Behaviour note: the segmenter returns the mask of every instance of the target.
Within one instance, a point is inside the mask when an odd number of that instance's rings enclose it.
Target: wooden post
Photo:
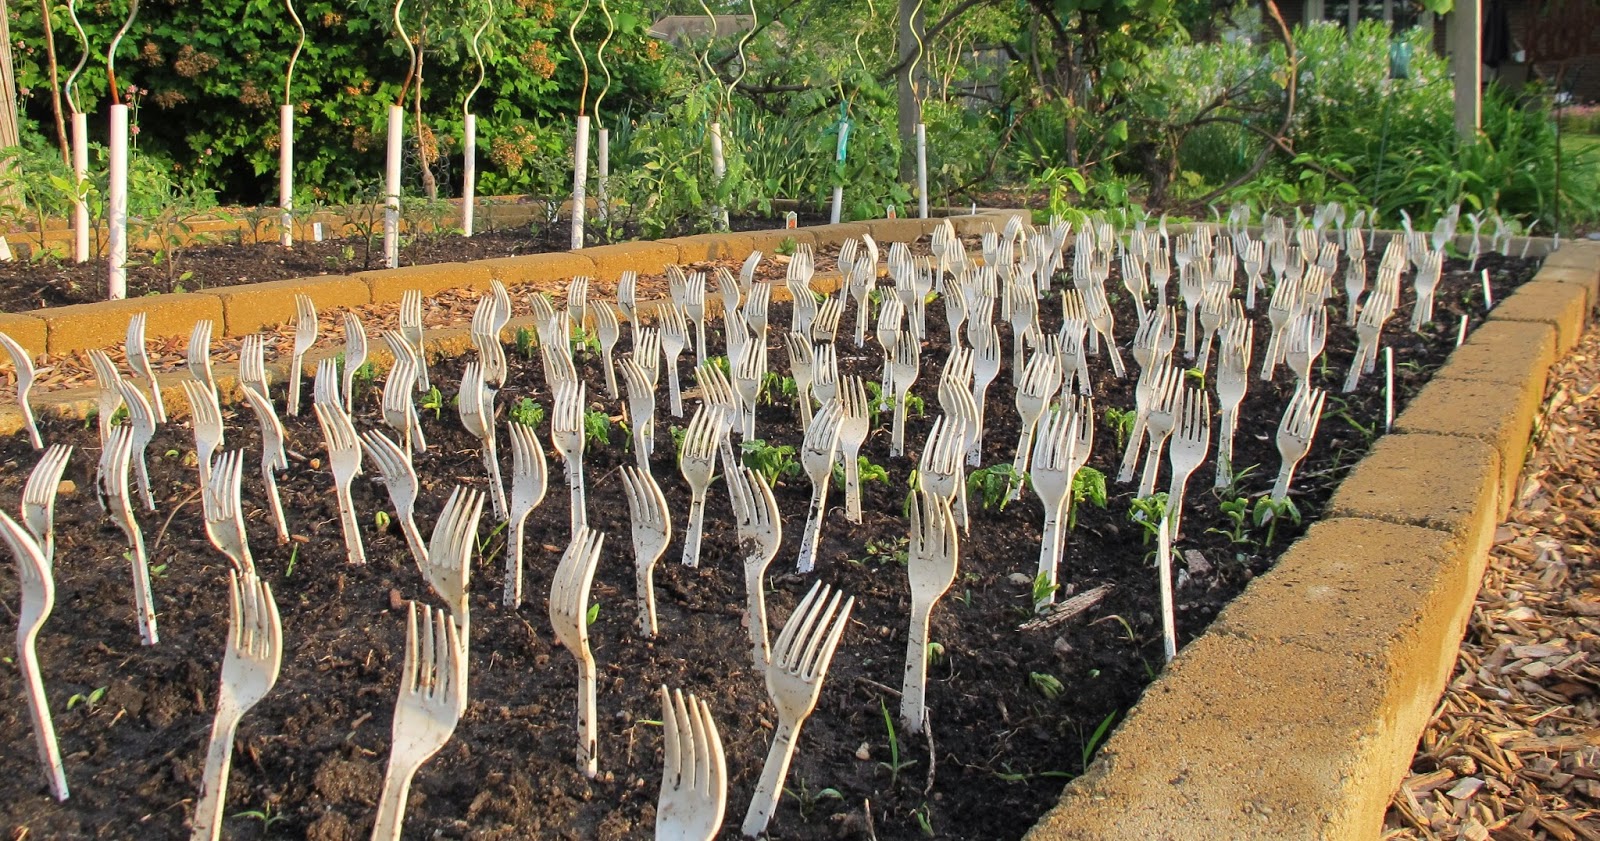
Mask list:
[[[1454,77],[1455,123],[1457,132],[1462,142],[1475,143],[1481,122],[1482,72],[1481,54],[1482,34],[1482,0],[1456,0],[1450,23],[1452,40],[1451,64]]]

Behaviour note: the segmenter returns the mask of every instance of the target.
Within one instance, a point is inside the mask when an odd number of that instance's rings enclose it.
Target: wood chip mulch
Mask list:
[[[1383,838],[1485,841],[1600,841],[1600,557],[1596,540],[1600,517],[1600,329],[1591,329],[1577,348],[1554,368],[1514,510],[1498,530],[1453,678],[1422,737],[1410,772],[1391,802]]]

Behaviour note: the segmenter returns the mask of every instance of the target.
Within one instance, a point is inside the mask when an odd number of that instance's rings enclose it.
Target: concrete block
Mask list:
[[[750,240],[752,250],[760,250],[766,258],[770,258],[785,241],[790,240],[797,244],[806,244],[815,247],[821,244],[814,232],[819,229],[814,228],[774,229],[739,232]]]
[[[188,336],[197,321],[208,318],[216,322],[214,332],[223,329],[225,307],[220,295],[215,293],[176,293],[35,310],[33,314],[47,324],[47,351],[52,354],[66,354],[75,351],[119,346],[124,342],[129,320],[140,311],[146,313],[146,337],[151,340],[176,336]]]
[[[4,333],[16,342],[35,359],[46,352],[48,329],[45,321],[32,315],[0,313],[0,333]],[[0,360],[4,360],[9,366],[9,359],[4,353],[0,353]]]
[[[1324,513],[1324,517],[1359,517],[1444,531],[1471,543],[1480,532],[1493,527],[1500,478],[1498,453],[1488,444],[1471,438],[1426,434],[1390,434],[1381,438],[1338,488]]]
[[[1497,454],[1498,474],[1497,514],[1503,517],[1512,497],[1525,459],[1530,431],[1542,400],[1545,380],[1542,371],[1518,384],[1434,377],[1396,419],[1395,428],[1398,432],[1458,436],[1479,440],[1494,448]]]
[[[811,227],[807,230],[813,234],[815,243],[818,247],[830,245],[840,245],[848,239],[858,239],[865,235],[870,235],[872,231],[870,225],[864,222],[851,222]]]
[[[468,263],[447,263],[404,267],[356,273],[352,275],[368,284],[372,303],[398,302],[406,291],[417,289],[425,296],[452,289],[468,289],[486,292],[490,287],[491,273],[482,261]]]
[[[1579,285],[1534,280],[1523,285],[1505,300],[1497,304],[1489,315],[1490,320],[1536,322],[1549,324],[1557,330],[1557,352],[1564,354],[1576,345],[1586,323],[1588,302],[1586,291]]]
[[[872,235],[881,245],[894,242],[912,243],[925,236],[931,224],[931,220],[910,219],[900,218],[898,219],[879,219],[866,221]]]
[[[722,233],[720,234],[707,234],[662,240],[662,244],[677,246],[679,253],[676,263],[683,264],[721,260],[742,260],[754,249],[752,237],[741,233]]]
[[[1473,331],[1466,342],[1452,352],[1446,364],[1434,376],[1438,378],[1477,380],[1518,386],[1531,377],[1537,377],[1542,385],[1548,371],[1557,359],[1555,347],[1556,329],[1545,323],[1491,320]]]
[[[623,272],[632,270],[642,275],[662,273],[666,265],[676,263],[680,252],[676,246],[652,242],[636,242],[590,247],[577,252],[595,263],[594,278],[608,283],[617,281]]]
[[[501,282],[514,292],[520,287],[528,287],[520,291],[551,291],[564,288],[571,279],[578,276],[594,276],[596,272],[596,263],[586,255],[586,250],[582,252],[559,252],[498,258],[477,262],[489,271],[491,277]]]

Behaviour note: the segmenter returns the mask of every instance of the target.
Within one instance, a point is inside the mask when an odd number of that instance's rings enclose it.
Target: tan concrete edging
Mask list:
[[[1152,841],[1156,839],[1238,841],[1369,841],[1380,836],[1386,806],[1410,764],[1419,737],[1452,669],[1496,527],[1510,502],[1552,362],[1575,343],[1600,293],[1600,243],[1572,242],[1553,254],[1535,278],[1491,311],[1490,320],[1461,347],[1341,485],[1321,520],[1227,607],[1207,632],[1185,648],[1122,722],[1086,773],[1068,785],[1057,805],[1028,833],[1027,841]]]

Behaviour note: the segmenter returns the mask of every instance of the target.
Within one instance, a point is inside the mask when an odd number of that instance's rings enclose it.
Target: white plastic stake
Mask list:
[[[87,116],[84,112],[72,113],[73,148],[72,153],[74,179],[81,184],[87,176],[88,153]],[[74,261],[80,263],[88,261],[90,252],[90,221],[87,201],[74,201]]]
[[[323,223],[319,222],[314,222],[312,226],[313,238],[315,242],[320,242],[324,240],[323,227]]]
[[[461,219],[463,236],[472,237],[474,230],[476,161],[476,115],[468,113],[464,118],[464,165]]]
[[[10,247],[8,242],[4,236],[0,236],[0,261],[10,262],[14,259],[14,255]]]
[[[110,150],[108,196],[109,253],[108,298],[114,300],[125,299],[126,293],[127,226],[128,208],[128,146],[129,112],[128,106],[114,103],[110,110]]]
[[[1488,269],[1483,269],[1481,275],[1481,280],[1486,312],[1493,308],[1493,299],[1489,273]]]
[[[929,218],[926,128],[925,123],[919,123],[916,128],[917,184],[919,207],[919,218],[924,219]]]
[[[1175,610],[1173,596],[1172,571],[1172,554],[1169,516],[1163,515],[1160,520],[1158,531],[1158,545],[1159,583],[1162,613],[1163,641],[1165,660],[1169,663],[1175,658],[1176,650]]]
[[[1459,347],[1464,343],[1467,333],[1469,318],[1467,315],[1463,314],[1460,321],[1456,346]]]
[[[609,130],[602,126],[598,131],[597,164],[598,168],[597,189],[597,205],[600,218],[603,222],[609,221],[608,193],[609,183]]]
[[[850,124],[848,120],[841,120],[839,125],[838,138],[836,149],[836,162],[841,165],[846,161]],[[842,209],[842,185],[835,187],[833,192],[830,222],[835,225],[840,222]]]
[[[384,224],[384,247],[385,263],[388,268],[397,268],[399,259],[398,231],[400,218],[401,164],[402,158],[403,108],[399,105],[390,105],[388,111],[386,177],[386,202]]]
[[[576,121],[575,164],[572,203],[571,239],[570,246],[572,250],[582,249],[584,245],[585,187],[588,164],[589,116],[580,114]]]
[[[1393,351],[1392,347],[1385,347],[1385,368],[1386,372],[1385,395],[1385,432],[1387,433],[1391,430],[1394,416],[1394,374]]]
[[[710,138],[712,147],[712,155],[713,171],[716,184],[720,186],[726,174],[726,165],[721,127],[720,122],[712,122],[709,127]],[[723,226],[723,218],[726,211],[719,206],[713,209],[714,225]]]
[[[280,108],[280,170],[279,179],[281,218],[282,229],[279,243],[286,248],[293,245],[292,222],[293,166],[293,127],[294,107],[290,104],[283,104]]]

